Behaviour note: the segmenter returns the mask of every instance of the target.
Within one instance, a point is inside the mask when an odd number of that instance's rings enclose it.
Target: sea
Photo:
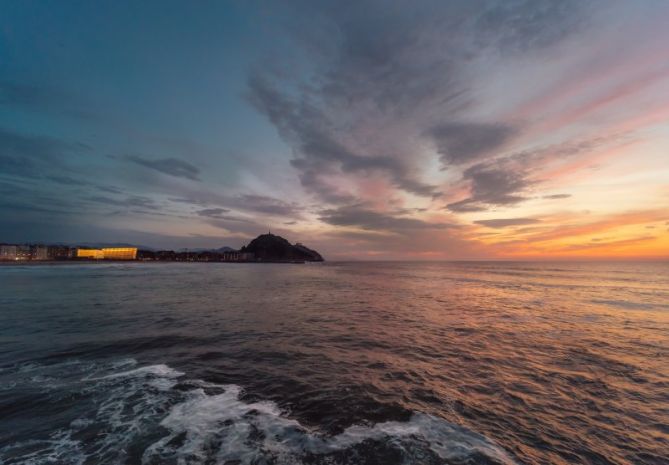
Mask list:
[[[669,263],[395,262],[328,262],[320,264],[148,263],[54,264],[0,267],[0,465],[15,464],[256,464],[468,464],[602,464],[669,465]]]

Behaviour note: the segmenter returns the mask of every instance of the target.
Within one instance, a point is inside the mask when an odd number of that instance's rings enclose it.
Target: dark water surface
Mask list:
[[[669,263],[328,263],[320,265],[170,264],[0,266],[0,464],[512,464],[669,464]]]

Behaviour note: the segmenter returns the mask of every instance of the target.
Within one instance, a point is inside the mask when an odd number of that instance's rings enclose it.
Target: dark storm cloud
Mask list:
[[[540,221],[536,219],[532,218],[505,218],[503,219],[499,219],[483,220],[475,221],[474,223],[485,226],[491,228],[504,228],[509,226],[513,226],[528,225],[539,223]]]
[[[126,155],[121,158],[131,162],[157,171],[171,176],[184,178],[190,180],[199,181],[199,169],[186,161],[175,158],[154,159],[150,159],[134,155]]]
[[[321,212],[320,220],[329,224],[337,226],[354,226],[369,230],[380,230],[392,232],[400,232],[408,230],[427,229],[441,229],[453,227],[453,225],[442,223],[431,223],[417,219],[390,215],[377,212],[360,206],[355,205],[331,209],[327,209]]]
[[[512,137],[518,131],[510,126],[499,124],[467,123],[449,123],[435,126],[428,131],[429,136],[433,138],[442,161],[445,165],[466,163],[474,161],[498,149]]]

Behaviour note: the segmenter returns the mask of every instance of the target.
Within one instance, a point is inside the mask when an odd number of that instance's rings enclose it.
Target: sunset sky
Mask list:
[[[238,247],[267,229],[319,250],[329,259],[431,259],[669,258],[669,1],[544,1],[540,0],[440,1],[226,2],[18,1],[0,0],[0,242],[125,242],[155,247]]]

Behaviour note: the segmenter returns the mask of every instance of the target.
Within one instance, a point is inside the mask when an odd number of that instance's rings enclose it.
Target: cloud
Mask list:
[[[138,154],[114,157],[114,163],[91,160],[75,165],[84,172],[46,169],[43,162],[78,147],[63,147],[42,158],[5,153],[0,143],[0,171],[36,175],[35,182],[60,195],[76,195],[84,214],[112,210],[160,215],[173,210],[188,216],[190,224],[163,224],[181,231],[192,224],[195,231],[212,230],[209,225],[246,234],[266,222],[293,227],[297,219],[304,230],[345,232],[375,241],[371,250],[378,254],[385,250],[442,253],[450,248],[457,256],[473,228],[456,229],[446,212],[433,209],[447,203],[449,211],[474,212],[521,203],[541,181],[546,160],[586,152],[590,146],[538,147],[516,146],[531,138],[531,143],[546,144],[564,135],[531,133],[546,117],[538,112],[515,118],[513,109],[550,88],[550,76],[534,71],[537,64],[558,62],[571,54],[563,47],[547,50],[581,27],[584,14],[581,1],[519,0],[426,0],[407,9],[407,4],[373,0],[364,0],[345,5],[335,1],[313,2],[297,0],[276,9],[292,30],[292,37],[280,37],[267,48],[280,51],[268,60],[257,60],[247,80],[248,100],[268,119],[288,147],[288,174],[277,163],[286,151],[280,148],[269,158],[248,148],[253,164],[222,154],[218,143],[240,143],[232,138],[202,140],[201,153],[178,144],[179,134],[155,137],[156,125],[128,127],[122,123],[84,127],[92,141],[102,137],[107,151]],[[49,116],[84,106],[67,103],[68,95],[29,85],[0,83],[0,105],[22,106],[21,112],[40,110]],[[109,116],[133,103],[122,95],[105,107]],[[206,182],[214,176],[195,160],[210,159],[207,166],[224,174],[209,186]],[[139,227],[157,228],[157,218],[150,218]],[[295,174],[302,187],[282,183]],[[57,145],[37,147],[43,154]],[[271,20],[270,37],[279,21]],[[313,224],[314,212],[324,224]],[[137,169],[122,172],[120,164]],[[306,191],[310,198],[294,201]],[[158,201],[169,196],[174,203]]]
[[[96,185],[95,188],[103,192],[114,194],[119,194],[123,193],[123,191],[117,187],[113,186],[105,185]]]
[[[131,162],[157,171],[171,176],[184,178],[195,181],[199,181],[199,169],[188,162],[176,158],[150,159],[134,155],[126,155],[120,158]]]
[[[0,156],[6,159],[12,159],[18,162],[28,159],[38,159],[52,162],[53,163],[57,162],[65,153],[91,149],[87,145],[80,143],[74,143],[51,137],[38,135],[27,134],[23,134],[0,128]]]
[[[435,126],[428,131],[429,136],[433,139],[441,156],[441,160],[445,165],[466,163],[474,161],[488,154],[504,145],[509,139],[517,133],[517,129],[503,124],[467,123],[448,123]]]
[[[509,1],[501,0],[479,2],[481,12],[475,20],[477,30],[481,32],[483,41],[493,41],[502,53],[526,53],[544,49],[558,42],[581,28],[585,25],[587,2],[571,0],[556,2],[549,0],[523,1]]]
[[[546,199],[550,199],[552,200],[569,198],[573,196],[570,194],[553,194],[551,195],[546,195],[541,198]]]
[[[0,128],[0,175],[36,180],[41,179],[46,179],[56,182],[69,176],[63,175],[72,171],[68,165],[68,159],[75,155],[90,152],[90,147],[85,144],[42,135],[26,134]],[[76,185],[76,182],[69,185]]]
[[[332,225],[339,226],[351,226],[369,230],[394,232],[398,232],[421,229],[441,229],[454,227],[454,225],[443,223],[431,223],[419,219],[407,217],[389,215],[365,208],[361,206],[354,205],[332,209],[327,209],[321,212],[320,220]]]
[[[601,239],[597,241],[593,239],[591,242],[578,244],[572,244],[562,247],[562,250],[568,251],[589,250],[597,248],[609,248],[630,245],[652,241],[657,238],[653,236],[640,236],[626,239],[609,240]],[[593,240],[596,243],[592,243]]]
[[[17,157],[0,155],[0,173],[7,175],[12,175],[22,177],[37,177],[36,174],[37,171],[35,163],[31,159],[23,157]]]
[[[205,209],[197,211],[196,213],[200,216],[202,216],[214,218],[222,218],[223,213],[227,213],[231,210],[220,208],[208,208],[210,209]]]
[[[552,241],[563,242],[569,239],[585,236],[597,235],[594,237],[603,237],[608,234],[619,237],[621,228],[634,225],[643,225],[663,219],[665,214],[664,210],[639,210],[612,214],[607,216],[600,217],[593,221],[579,212],[571,215],[562,216],[552,219],[543,219],[549,228],[545,228],[523,238],[526,243],[540,243]]]
[[[490,228],[504,228],[510,226],[514,226],[535,224],[540,222],[540,220],[532,218],[506,218],[502,219],[480,220],[473,222]]]
[[[559,143],[537,147],[513,153],[506,158],[510,161],[526,164],[535,165],[544,163],[548,160],[561,161],[566,159],[583,155],[630,142],[630,133],[615,133],[602,136],[567,141]]]
[[[303,208],[298,204],[263,195],[249,194],[242,194],[234,196],[228,196],[205,190],[199,191],[188,191],[184,197],[175,197],[168,199],[173,202],[182,203],[200,206],[215,206],[216,208],[201,210],[204,211],[213,211],[219,209],[228,211],[233,210],[250,212],[276,216],[286,216],[296,218],[301,217]]]
[[[274,126],[293,151],[292,163],[304,188],[327,203],[342,205],[371,200],[372,195],[410,194],[432,199],[440,194],[441,188],[425,178],[422,169],[435,156],[427,148],[436,146],[438,155],[444,164],[459,164],[479,160],[504,146],[522,129],[520,125],[467,118],[465,112],[475,103],[469,72],[474,63],[493,59],[500,54],[532,53],[551,46],[579,27],[583,12],[580,1],[557,5],[549,1],[422,2],[408,10],[403,5],[377,1],[361,1],[343,8],[337,3],[300,4],[301,14],[293,15],[294,55],[257,64],[248,80],[248,99]],[[371,175],[386,179],[387,185],[370,193],[366,186]],[[292,69],[282,64],[292,63]]]
[[[267,115],[272,123],[276,126],[283,137],[296,147],[299,155],[290,162],[298,171],[301,182],[304,187],[329,201],[338,202],[350,200],[351,196],[339,190],[325,181],[328,175],[339,175],[354,174],[367,175],[377,172],[386,174],[394,185],[408,192],[423,196],[433,196],[436,192],[436,187],[419,181],[411,173],[411,168],[402,159],[376,153],[359,153],[348,147],[336,130],[332,128],[324,111],[304,102],[296,102],[283,95],[266,80],[257,75],[249,79],[250,99],[254,106]]]
[[[68,176],[52,175],[50,176],[45,176],[45,180],[46,179],[59,184],[73,186],[83,186],[88,185],[88,183],[79,179]]]
[[[121,200],[103,196],[90,196],[83,199],[90,202],[127,208],[134,207],[139,207],[153,210],[159,208],[152,199],[142,196],[131,196]]]
[[[526,199],[521,193],[535,182],[527,178],[526,171],[517,166],[495,162],[483,162],[466,169],[463,173],[463,180],[468,181],[470,185],[470,197],[447,205],[448,209],[455,212],[466,212],[483,211],[489,206],[495,206],[514,205]]]
[[[267,196],[246,194],[230,199],[228,205],[244,210],[248,210],[260,213],[279,216],[300,216],[301,208],[296,204],[287,202]]]
[[[447,204],[446,209],[459,213],[483,211],[495,206],[511,206],[527,200],[525,193],[528,189],[544,180],[539,177],[539,173],[550,163],[560,163],[569,158],[580,156],[629,142],[629,134],[615,134],[605,137],[597,137],[559,143],[512,153],[508,155],[495,157],[477,163],[464,170],[461,180],[469,184],[470,196],[464,199]],[[556,194],[542,197],[546,199],[561,199],[570,197],[570,194]]]

